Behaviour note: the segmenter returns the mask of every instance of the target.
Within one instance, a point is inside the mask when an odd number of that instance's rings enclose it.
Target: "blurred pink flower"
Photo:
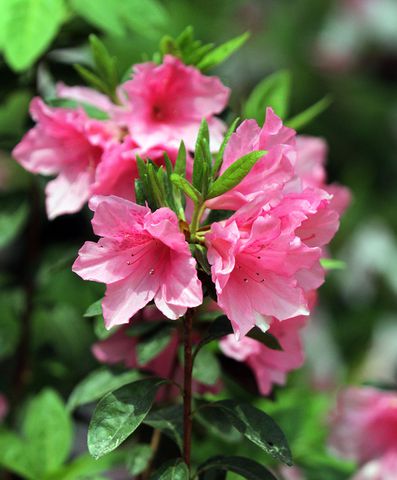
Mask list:
[[[90,189],[95,180],[95,171],[105,148],[113,139],[113,134],[105,123],[88,118],[82,109],[74,110],[48,107],[40,98],[34,98],[31,103],[30,111],[33,119],[37,122],[36,126],[27,132],[21,141],[13,150],[13,155],[24,168],[33,173],[39,173],[45,175],[57,175],[57,178],[49,182],[46,188],[46,204],[48,216],[51,220],[61,214],[78,212],[90,197]]]
[[[238,361],[246,363],[252,370],[256,378],[259,390],[262,395],[268,395],[271,391],[274,384],[281,385],[285,385],[287,373],[302,366],[304,359],[304,353],[299,331],[306,323],[307,317],[301,316],[280,322],[280,321],[273,319],[270,324],[268,332],[274,336],[279,342],[282,350],[271,349],[257,340],[247,337],[237,340],[234,335],[229,335],[220,341],[220,348],[225,355]]]
[[[351,480],[395,480],[397,472],[397,449],[396,445],[394,450],[390,450],[384,455],[376,459],[370,461],[363,466],[356,474]]]
[[[102,304],[104,317],[107,328],[120,324],[128,323],[129,319],[152,300],[163,314],[168,318],[175,319],[183,315],[189,307],[194,307],[202,304],[202,291],[201,284],[197,277],[196,264],[183,235],[179,230],[178,220],[174,212],[166,208],[162,208],[152,213],[149,208],[135,204],[127,200],[112,196],[108,197],[99,196],[92,199],[89,206],[95,211],[92,223],[95,234],[102,237],[97,243],[87,241],[79,252],[79,256],[73,266],[73,271],[85,279],[107,284],[106,294]]]
[[[272,185],[276,185],[282,188],[284,184],[292,179],[294,175],[294,165],[296,160],[295,139],[295,131],[284,126],[280,118],[275,114],[271,108],[267,108],[265,124],[260,128],[255,120],[245,120],[231,137],[225,151],[221,173],[239,158],[255,150],[265,150],[269,153],[259,160],[249,173],[236,187],[222,195],[207,202],[209,208],[236,210],[252,200],[266,188]]]
[[[2,394],[0,394],[0,422],[4,419],[8,412],[8,403],[6,397]]]
[[[170,55],[166,55],[161,66],[151,62],[135,65],[132,79],[124,83],[122,87],[128,98],[123,101],[129,110],[123,118],[133,138],[141,145],[146,148],[161,144],[177,147],[182,139],[189,150],[193,150],[200,124],[203,118],[207,120],[211,133],[211,149],[217,149],[221,142],[224,130],[224,124],[214,116],[224,109],[228,101],[230,90],[222,84],[219,78],[206,76],[194,67],[185,65],[177,58]]]
[[[296,139],[297,159],[295,169],[298,176],[301,179],[303,188],[308,187],[316,187],[324,189],[333,196],[330,203],[330,209],[334,210],[340,215],[346,210],[351,200],[351,195],[349,189],[338,184],[327,184],[327,175],[325,167],[328,150],[327,144],[324,139],[317,137],[298,135]]]
[[[237,337],[244,336],[255,324],[265,329],[269,323],[267,317],[274,317],[279,320],[309,314],[307,292],[319,287],[323,281],[323,270],[319,263],[321,252],[316,243],[316,232],[310,237],[310,246],[300,236],[298,232],[305,222],[329,201],[325,191],[308,189],[300,194],[283,195],[276,187],[269,190],[244,207],[240,208],[232,217],[222,223],[214,223],[206,237],[208,249],[208,260],[211,265],[212,279],[216,287],[218,304],[230,319]],[[309,229],[303,233],[309,233]]]
[[[397,449],[397,392],[383,391],[370,387],[350,387],[340,393],[336,408],[331,417],[331,426],[330,447],[340,456],[347,459],[357,461],[362,464],[374,459],[379,459],[387,453]]]

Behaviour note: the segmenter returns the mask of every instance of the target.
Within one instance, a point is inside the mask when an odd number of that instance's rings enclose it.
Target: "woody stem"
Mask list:
[[[190,470],[191,454],[192,419],[192,370],[193,366],[192,351],[192,334],[193,310],[188,309],[183,322],[184,358],[184,374],[183,397],[184,414],[183,417],[184,432],[183,445],[183,454],[185,462]]]

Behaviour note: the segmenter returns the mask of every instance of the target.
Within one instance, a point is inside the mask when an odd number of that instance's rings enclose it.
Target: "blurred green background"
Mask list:
[[[76,62],[90,66],[88,34],[95,32],[119,60],[120,69],[124,73],[132,63],[150,58],[164,34],[178,35],[187,25],[193,25],[198,39],[218,43],[249,30],[251,38],[239,52],[213,72],[232,88],[231,109],[237,114],[253,87],[268,74],[283,69],[291,71],[293,80],[290,115],[296,114],[330,93],[334,103],[300,133],[325,137],[329,143],[328,178],[351,188],[353,200],[332,247],[332,255],[347,262],[347,269],[331,273],[325,286],[321,288],[320,303],[306,336],[308,361],[305,368],[291,376],[289,388],[275,395],[280,399],[279,406],[270,406],[289,432],[288,413],[299,410],[299,424],[290,434],[304,465],[317,457],[317,464],[307,467],[306,476],[316,480],[346,478],[346,469],[323,464],[323,442],[317,441],[326,435],[317,425],[323,424],[329,402],[321,391],[345,383],[367,382],[395,387],[397,366],[397,2],[393,0],[193,0],[135,1],[135,0],[0,0],[0,393],[5,393],[13,406],[23,405],[24,400],[49,385],[66,397],[75,384],[97,365],[89,350],[96,337],[92,324],[81,315],[101,294],[97,286],[83,284],[69,269],[78,247],[91,236],[87,211],[47,222],[43,208],[43,188],[46,182],[23,171],[10,157],[10,151],[31,124],[28,116],[28,103],[33,95],[51,96],[56,80],[68,84],[82,83],[72,66]],[[301,388],[311,397],[313,404],[299,402]],[[9,422],[18,425],[18,414],[14,413]],[[202,454],[212,445],[202,446]]]

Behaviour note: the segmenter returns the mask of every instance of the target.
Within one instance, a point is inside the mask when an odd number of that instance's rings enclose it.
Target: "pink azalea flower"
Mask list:
[[[156,146],[146,150],[141,148],[128,134],[121,143],[116,143],[109,146],[103,153],[101,161],[98,165],[96,170],[95,181],[91,188],[91,195],[113,195],[130,200],[135,201],[135,185],[134,181],[139,177],[136,158],[138,156],[145,160],[150,159],[158,165],[164,165],[164,153],[167,153],[173,164],[177,156],[177,150],[163,146]],[[188,158],[188,166],[191,163]]]
[[[330,203],[330,209],[334,210],[340,215],[345,211],[351,201],[351,195],[349,189],[337,184],[327,184],[327,176],[325,168],[326,160],[328,149],[327,145],[324,139],[316,137],[306,136],[301,135],[296,137],[297,159],[295,167],[297,175],[302,181],[303,187],[317,187],[328,191],[333,197]]]
[[[89,119],[82,109],[74,110],[48,107],[40,98],[34,98],[31,103],[30,112],[37,125],[27,133],[13,151],[13,155],[22,166],[32,173],[39,173],[45,175],[57,175],[57,178],[49,182],[46,188],[46,204],[48,216],[51,220],[61,214],[78,212],[90,197],[90,188],[95,180],[95,170],[107,145],[112,142],[113,135],[104,122]]]
[[[343,391],[339,396],[337,406],[331,418],[331,427],[330,446],[338,455],[344,458],[357,461],[361,464],[380,458],[390,451],[396,451],[397,439],[397,392],[383,391],[370,387],[351,387]]]
[[[110,115],[113,115],[122,109],[122,107],[115,105],[108,96],[91,88],[80,86],[71,87],[59,82],[56,86],[56,94],[57,98],[62,98],[76,101],[76,102],[89,104]]]
[[[0,394],[0,422],[4,419],[8,412],[9,406],[8,408],[8,403],[6,397],[2,394]]]
[[[304,478],[303,473],[298,467],[294,466],[290,467],[285,466],[281,466],[280,468],[280,472],[282,475],[283,480],[305,480],[305,476]]]
[[[313,239],[313,245],[307,245],[298,233],[298,229],[328,201],[328,195],[320,190],[306,190],[301,194],[284,195],[275,187],[242,208],[226,221],[213,224],[210,232],[206,237],[208,249],[208,260],[211,265],[212,279],[216,287],[218,304],[230,319],[237,336],[243,336],[255,325],[268,329],[267,317],[274,317],[279,320],[284,320],[301,315],[309,315],[307,292],[318,287],[323,282],[323,270],[319,263],[321,252]]]
[[[161,144],[171,145],[178,147],[182,139],[189,150],[193,150],[200,124],[203,118],[207,119],[211,133],[211,149],[217,149],[220,144],[224,130],[224,124],[214,116],[221,112],[226,106],[230,93],[229,89],[222,84],[219,78],[202,75],[196,68],[184,65],[179,59],[167,54],[162,64],[158,65],[151,62],[135,65],[132,80],[128,81],[122,86],[128,98],[126,105],[130,107],[125,116],[125,121],[132,136],[139,144],[146,148]]]
[[[267,108],[264,126],[260,128],[255,120],[245,120],[231,137],[225,150],[224,159],[220,174],[239,158],[255,150],[267,150],[267,154],[257,162],[250,172],[236,187],[222,195],[207,202],[209,208],[236,210],[252,200],[265,189],[272,185],[277,185],[281,188],[294,177],[294,165],[296,160],[295,139],[295,131],[284,126],[280,118],[271,109]]]
[[[79,256],[72,269],[84,279],[105,283],[107,287],[102,306],[107,329],[119,324],[128,323],[129,319],[152,300],[163,314],[168,318],[175,319],[183,315],[188,308],[202,304],[202,293],[201,284],[197,278],[196,263],[190,253],[188,245],[179,229],[178,221],[175,213],[164,207],[152,213],[149,208],[135,204],[127,200],[112,196],[106,197],[99,196],[90,201],[90,206],[95,212],[92,222],[95,234],[102,237],[97,243],[87,241],[79,252]]]
[[[271,392],[273,384],[284,385],[286,381],[287,373],[302,366],[304,359],[304,352],[299,333],[300,329],[305,325],[307,318],[302,316],[280,322],[274,319],[271,322],[268,332],[278,339],[282,350],[275,350],[270,348],[258,341],[248,337],[237,340],[234,335],[229,335],[220,341],[220,348],[225,355],[238,361],[246,363],[252,370],[256,378],[259,390],[262,395],[267,395]]]
[[[395,480],[396,476],[397,468],[397,447],[393,448],[395,449],[390,450],[384,455],[376,459],[372,460],[365,464],[353,478],[352,480]]]

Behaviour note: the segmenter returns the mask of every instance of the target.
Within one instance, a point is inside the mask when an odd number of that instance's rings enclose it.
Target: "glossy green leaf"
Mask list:
[[[216,197],[230,190],[240,183],[250,171],[257,161],[261,159],[267,152],[265,151],[254,151],[240,158],[230,165],[216,181],[212,185],[207,195],[208,199]]]
[[[79,406],[96,401],[108,393],[128,384],[136,381],[140,376],[140,372],[132,370],[117,375],[105,368],[101,368],[92,372],[75,387],[68,400],[67,407],[71,411]]]
[[[47,48],[55,37],[61,25],[66,18],[66,12],[64,0],[8,0],[7,7],[5,12],[6,18],[4,22],[5,31],[4,36],[4,55],[7,62],[12,69],[19,72],[30,67]]]
[[[153,451],[149,445],[139,443],[134,445],[129,449],[127,457],[127,468],[131,475],[136,476],[140,474],[146,470],[153,455]]]
[[[151,409],[157,390],[164,380],[156,378],[149,378],[151,379],[140,380],[106,395],[98,404],[94,412],[89,426],[88,435],[88,447],[89,451],[94,458],[99,458],[115,449],[137,429]]]
[[[283,432],[274,420],[267,414],[255,407],[247,403],[241,403],[231,400],[225,400],[212,404],[218,406],[229,414],[235,428],[243,434],[248,439],[274,458],[288,465],[292,465],[292,458],[288,443]]]
[[[174,172],[171,176],[171,181],[178,187],[190,198],[196,203],[199,203],[201,200],[201,195],[199,191],[183,177],[175,173]]]
[[[268,331],[264,332],[260,329],[257,327],[255,327],[247,333],[247,337],[254,339],[258,341],[266,346],[271,349],[276,350],[283,350],[277,338],[269,333]]]
[[[288,71],[279,71],[267,77],[258,84],[251,93],[244,106],[243,111],[245,118],[251,118],[257,120],[259,125],[263,125],[267,107],[272,107],[277,115],[284,119],[288,112],[289,101],[291,85],[291,77]]]
[[[210,459],[198,467],[199,474],[209,470],[228,471],[233,472],[248,480],[277,480],[275,476],[267,469],[257,462],[248,458],[236,456],[218,456]]]
[[[221,145],[221,146],[215,158],[215,161],[213,169],[213,174],[214,178],[216,177],[218,173],[221,168],[223,162],[223,158],[226,147],[229,141],[231,136],[234,132],[240,119],[237,117],[232,123],[228,129],[227,133],[226,133]]]
[[[183,409],[182,405],[173,405],[175,406],[166,407],[150,412],[145,419],[144,423],[154,428],[160,430],[175,442],[182,451],[183,435]],[[173,388],[170,384],[169,388]]]
[[[200,70],[206,70],[214,67],[226,60],[229,57],[236,51],[247,41],[250,36],[249,32],[246,32],[241,35],[228,41],[212,50],[204,56],[197,66]]]
[[[26,441],[34,453],[35,470],[42,474],[52,472],[62,465],[68,456],[72,445],[72,423],[63,401],[55,391],[46,388],[29,403],[25,416],[23,424],[23,435]]]
[[[168,25],[170,21],[170,17],[168,12],[160,0],[146,0],[143,2],[140,0],[118,0],[120,14],[123,18],[127,26],[132,30],[145,37],[157,39],[161,31],[166,31]]]
[[[306,126],[316,118],[328,108],[332,104],[332,100],[331,96],[326,96],[320,100],[313,105],[297,115],[287,121],[286,124],[289,127],[298,130]]]
[[[195,348],[193,355],[196,356],[203,346],[213,341],[221,338],[225,336],[233,333],[233,329],[230,321],[225,315],[221,315],[212,322],[207,331],[204,335],[200,342],[199,342]]]
[[[158,469],[150,478],[152,480],[190,480],[189,470],[186,464],[180,459],[176,459],[168,462]]]

